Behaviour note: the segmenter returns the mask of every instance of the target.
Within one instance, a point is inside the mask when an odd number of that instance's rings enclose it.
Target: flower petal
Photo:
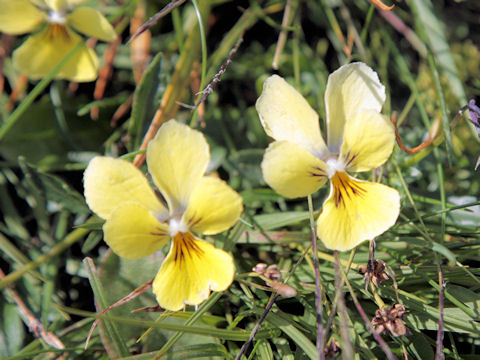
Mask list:
[[[56,12],[59,12],[68,6],[67,0],[44,0],[48,7],[52,10]]]
[[[31,32],[46,20],[43,13],[28,0],[0,0],[0,32],[15,35]]]
[[[264,179],[268,185],[280,194],[286,197],[293,198],[306,196],[315,192],[324,185],[328,178],[326,170],[326,164],[297,144],[287,141],[280,141],[270,144],[266,151],[261,165]]]
[[[353,248],[365,240],[372,239],[381,234],[394,225],[399,214],[400,206],[400,197],[396,190],[382,184],[363,181],[354,178],[344,173],[337,172],[332,179],[330,195],[323,205],[323,209],[317,224],[317,235],[328,249],[344,251]]]
[[[98,11],[89,7],[78,7],[71,14],[67,15],[68,24],[71,25],[74,29],[83,34],[90,37],[94,37],[107,42],[113,41],[117,36],[112,26],[104,16]]]
[[[235,224],[242,212],[242,200],[238,193],[220,179],[210,176],[206,176],[202,178],[192,194],[188,208],[184,215],[184,221],[192,231],[208,235],[219,233],[228,229]]]
[[[154,217],[149,209],[137,203],[130,203],[126,202],[121,204],[114,209],[103,226],[105,242],[109,245],[116,254],[124,258],[133,259],[144,257],[149,255],[157,251],[165,245],[170,239],[168,231],[168,225],[160,222]]]
[[[263,90],[261,95],[256,102],[256,108],[263,126],[267,134],[278,141],[287,140],[299,144],[313,154],[319,157],[327,150],[323,139],[321,136],[318,115],[310,106],[303,96],[294,88],[278,75],[273,75],[266,80],[263,85]]]
[[[103,219],[107,219],[114,209],[124,202],[134,202],[140,204],[149,210],[157,214],[160,218],[163,212],[167,218],[168,212],[155,195],[147,180],[141,172],[134,165],[129,162],[124,160],[98,156],[91,160],[84,173],[84,182],[85,196],[87,203],[92,210]]]
[[[91,0],[66,0],[69,8],[73,9],[90,1]]]
[[[47,76],[77,45],[83,41],[81,37],[66,27],[56,24],[51,24],[39,33],[31,36],[13,53],[13,63],[18,70],[33,79],[37,79]],[[91,81],[96,79],[98,72],[98,59],[94,51],[83,45],[70,59],[54,77],[61,78],[77,82]]]
[[[168,203],[169,208],[171,213],[182,213],[187,209],[189,200],[194,189],[204,174],[210,157],[208,145],[203,135],[198,131],[193,130],[183,124],[179,123],[174,120],[171,120],[161,126],[156,136],[149,144],[147,150],[147,162],[149,170],[156,184]]]
[[[346,166],[346,168],[356,172],[369,170],[381,166],[388,158],[392,152],[395,141],[395,134],[393,126],[391,122],[378,112],[370,110],[365,110],[355,114],[351,120],[349,120],[345,127],[343,141],[341,149],[341,156]]]
[[[185,304],[196,305],[205,300],[209,295],[210,290],[217,291],[222,291],[228,288],[233,281],[235,269],[231,255],[202,240],[196,239],[189,233],[178,233],[174,239],[170,251],[153,283],[153,290],[161,307],[173,311],[181,310]]]
[[[327,121],[328,143],[328,149],[333,153],[339,153],[343,136],[345,122],[351,119],[356,112],[368,109],[380,112],[385,100],[385,88],[380,82],[377,73],[365,64],[358,62],[342,66],[330,75],[327,82],[325,97]]]

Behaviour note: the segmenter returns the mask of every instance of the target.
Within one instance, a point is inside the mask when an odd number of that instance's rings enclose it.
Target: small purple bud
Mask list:
[[[473,98],[471,101],[470,99],[468,106],[467,105],[472,120],[471,121],[474,125],[477,131],[478,136],[480,137],[480,122],[478,117],[480,116],[480,108],[475,104],[475,100]]]

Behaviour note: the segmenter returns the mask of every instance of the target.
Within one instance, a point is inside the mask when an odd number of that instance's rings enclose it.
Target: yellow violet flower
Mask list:
[[[80,43],[84,41],[77,32],[109,42],[115,39],[116,34],[113,28],[104,16],[93,8],[80,5],[86,0],[0,0],[0,31],[9,34],[15,35],[34,32],[13,54],[13,65],[22,73],[32,79],[39,79],[47,75]],[[77,82],[93,81],[97,78],[99,65],[97,56],[94,51],[84,45],[75,53],[56,75],[56,78],[66,79]]]
[[[84,178],[85,197],[90,208],[106,221],[103,227],[105,241],[118,256],[131,259],[140,258],[156,252],[172,239],[170,250],[153,282],[153,290],[161,307],[173,311],[180,310],[185,304],[197,305],[208,297],[210,290],[222,291],[228,288],[233,281],[235,269],[231,255],[198,238],[195,234],[211,235],[225,231],[235,224],[242,211],[241,197],[221,179],[204,175],[210,157],[208,144],[201,133],[171,119],[162,126],[147,148],[147,164],[154,183],[158,188],[162,201],[154,192],[140,170],[128,161],[99,156],[92,159],[85,171]]]
[[[317,223],[317,234],[327,248],[342,251],[351,249],[360,243],[383,233],[395,223],[400,210],[400,198],[397,191],[384,185],[360,180],[348,175],[346,171],[359,172],[371,170],[383,164],[391,154],[394,144],[394,130],[392,124],[380,112],[385,99],[385,88],[380,82],[376,73],[364,63],[352,63],[341,67],[329,76],[325,94],[328,143],[326,144],[321,136],[318,116],[303,97],[281,77],[274,75],[265,80],[263,91],[256,104],[260,119],[267,134],[276,140],[267,149],[261,165],[264,178],[268,185],[282,195],[291,198],[306,196],[315,192],[330,179],[330,192]]]

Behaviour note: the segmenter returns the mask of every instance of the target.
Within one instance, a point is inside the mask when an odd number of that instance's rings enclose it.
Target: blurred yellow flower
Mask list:
[[[317,234],[328,249],[347,250],[384,232],[394,224],[399,214],[400,198],[397,191],[382,184],[359,180],[347,174],[347,170],[355,172],[367,171],[382,165],[391,154],[394,144],[394,130],[390,121],[380,114],[385,98],[385,88],[380,82],[376,73],[364,63],[352,63],[341,67],[329,76],[325,93],[328,145],[324,141],[320,132],[318,116],[303,97],[281,77],[274,75],[265,80],[263,91],[256,104],[260,119],[267,134],[276,140],[267,149],[262,162],[264,181],[281,195],[292,198],[306,196],[315,192],[330,179],[330,194],[323,204],[323,208],[317,223]]]
[[[240,196],[219,178],[204,176],[210,156],[208,144],[201,133],[172,120],[163,125],[147,147],[147,162],[150,174],[161,195],[160,201],[139,169],[125,160],[102,157],[92,159],[84,174],[85,197],[90,208],[106,221],[103,228],[105,241],[118,256],[132,259],[146,256],[159,250],[172,238],[172,244],[169,252],[153,282],[153,289],[159,303],[163,308],[174,311],[181,309],[185,304],[197,305],[208,297],[210,290],[222,291],[228,288],[233,281],[235,269],[231,255],[198,238],[195,233],[207,235],[216,234],[226,230],[235,224],[243,210]]]
[[[113,41],[116,36],[114,29],[103,15],[93,8],[81,5],[86,0],[0,0],[0,31],[5,33],[14,35],[28,33],[34,33],[13,53],[13,65],[22,73],[32,79],[39,79],[47,75],[76,47],[85,40],[76,32],[105,41]],[[98,75],[98,58],[94,51],[83,44],[79,50],[73,55],[56,75],[55,77],[77,82],[94,81]]]

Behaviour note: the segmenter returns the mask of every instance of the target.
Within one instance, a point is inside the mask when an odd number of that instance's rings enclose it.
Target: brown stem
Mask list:
[[[394,126],[396,140],[398,145],[402,151],[408,154],[414,154],[426,148],[432,144],[434,140],[436,135],[437,130],[436,132],[435,130],[430,133],[429,132],[429,137],[424,142],[417,146],[413,148],[407,148],[403,143],[401,139],[398,131],[397,122],[397,118],[398,114],[395,112],[393,112],[391,117],[391,121]]]
[[[439,264],[439,270],[438,275],[440,288],[439,297],[439,323],[437,332],[435,360],[440,360],[444,359],[443,349],[443,345],[444,331],[443,332],[444,324],[444,291],[445,285],[443,277],[443,272]]]
[[[265,320],[273,305],[276,299],[277,299],[279,295],[277,292],[276,294],[272,296],[265,310],[262,314],[258,322],[250,335],[249,339],[244,343],[238,354],[236,358],[236,360],[241,360],[242,355],[244,355],[250,346],[250,345],[261,326]]]
[[[94,100],[100,100],[103,98],[107,84],[113,72],[113,62],[115,57],[117,53],[117,49],[121,42],[121,37],[117,36],[113,42],[108,45],[107,49],[104,54],[103,59],[104,64],[101,68],[99,72],[99,76],[96,82],[94,93]],[[95,120],[98,119],[99,113],[99,107],[93,107],[90,112],[91,118]]]

